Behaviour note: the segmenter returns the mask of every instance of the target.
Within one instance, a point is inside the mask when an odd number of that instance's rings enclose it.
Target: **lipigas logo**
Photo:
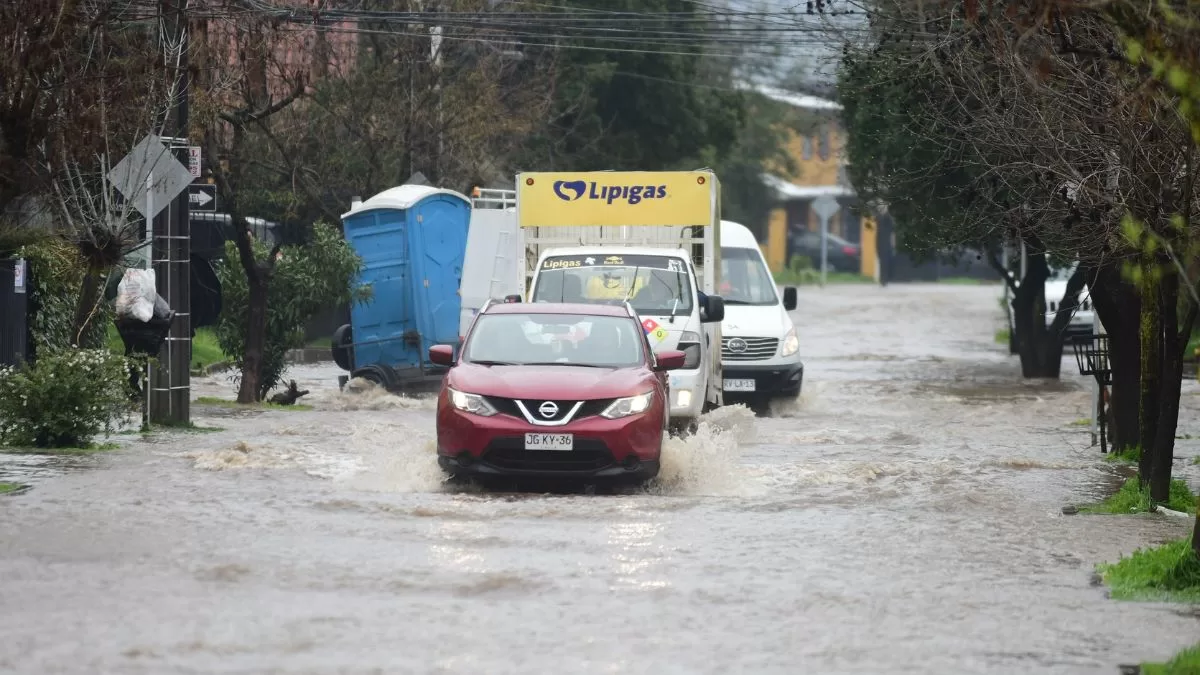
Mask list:
[[[630,205],[635,205],[645,200],[658,199],[663,199],[667,197],[667,185],[600,185],[596,182],[578,181],[560,181],[553,182],[553,191],[558,198],[564,201],[576,201],[586,196],[587,200],[599,200],[609,204],[622,200]]]
[[[553,185],[553,189],[557,197],[565,201],[573,201],[577,200],[583,196],[587,189],[587,183],[584,181],[556,181]]]

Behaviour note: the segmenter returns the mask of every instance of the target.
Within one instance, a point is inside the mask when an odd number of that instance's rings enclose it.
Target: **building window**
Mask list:
[[[819,131],[818,148],[818,155],[822,161],[827,161],[830,157],[830,135],[828,127],[824,127]]]
[[[805,135],[802,140],[802,156],[803,160],[811,160],[813,157],[813,146],[812,137]]]

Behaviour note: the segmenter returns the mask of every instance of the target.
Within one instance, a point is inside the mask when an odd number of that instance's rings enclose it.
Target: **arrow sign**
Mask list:
[[[192,184],[189,189],[189,208],[191,212],[198,212],[215,213],[217,210],[217,190],[216,185],[206,184]]]

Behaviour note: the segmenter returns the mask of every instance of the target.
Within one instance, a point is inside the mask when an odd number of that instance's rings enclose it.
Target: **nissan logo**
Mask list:
[[[728,344],[729,350],[734,353],[741,353],[747,350],[748,346],[745,340],[741,338],[731,338]]]
[[[539,406],[538,411],[543,417],[549,419],[555,417],[559,410],[558,406],[552,401],[546,401]]]

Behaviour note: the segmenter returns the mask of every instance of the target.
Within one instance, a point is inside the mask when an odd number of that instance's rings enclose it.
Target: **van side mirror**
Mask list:
[[[797,289],[795,286],[786,286],[783,291],[783,306],[786,311],[791,311],[795,310],[798,304]]]
[[[701,319],[702,323],[710,323],[722,321],[725,315],[725,310],[723,297],[714,295],[708,295],[706,299],[706,307]]]
[[[455,348],[451,345],[438,344],[434,345],[429,348],[429,356],[431,361],[435,364],[445,366],[453,366],[455,362]]]

